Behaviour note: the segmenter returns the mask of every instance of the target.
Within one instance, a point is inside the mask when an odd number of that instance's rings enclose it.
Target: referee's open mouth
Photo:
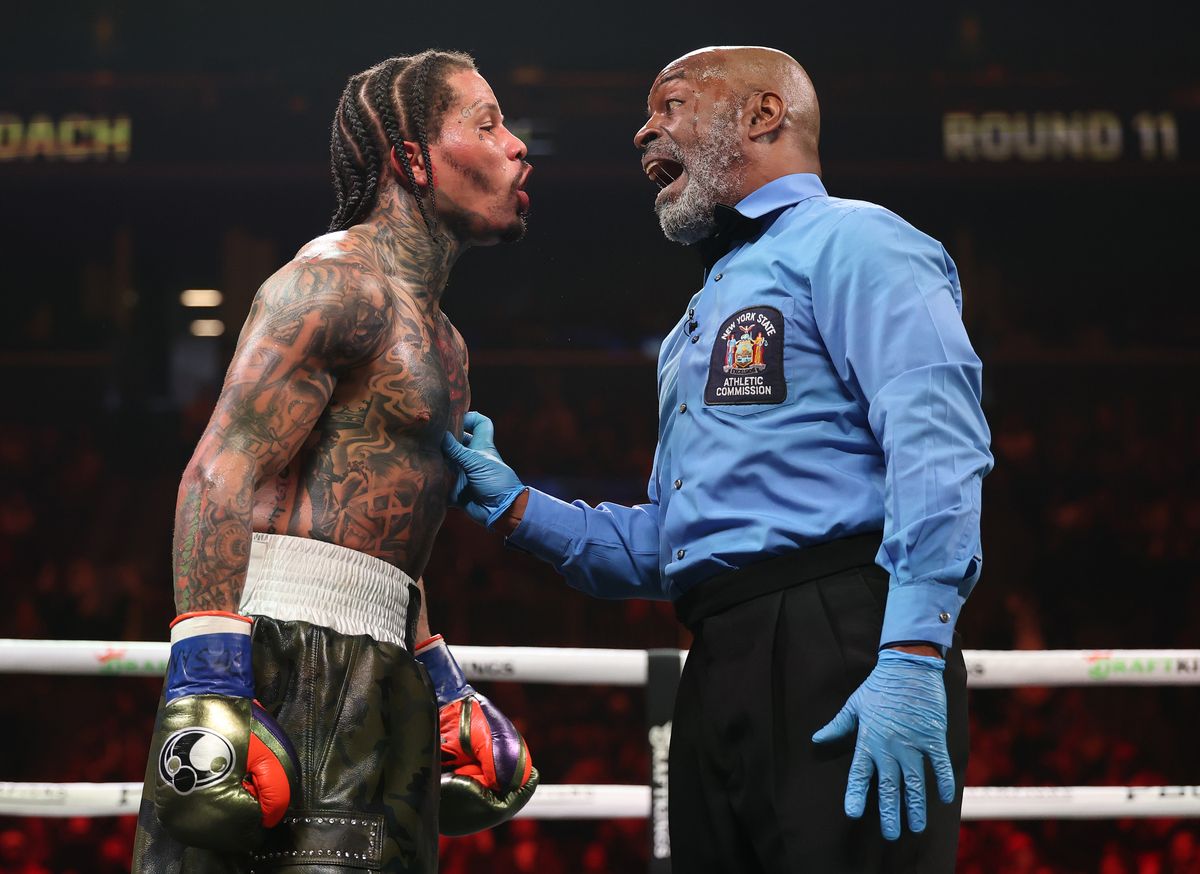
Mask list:
[[[655,156],[643,161],[643,169],[647,176],[662,190],[677,182],[685,171],[681,163],[670,158]]]
[[[686,184],[686,169],[681,162],[664,156],[649,156],[643,159],[643,168],[648,178],[658,186],[660,190],[656,198],[656,203],[664,199],[672,199]]]

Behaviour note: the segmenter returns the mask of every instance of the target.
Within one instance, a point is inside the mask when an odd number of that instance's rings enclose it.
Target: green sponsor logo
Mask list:
[[[164,675],[168,663],[164,660],[110,659],[100,665],[99,673],[103,675]]]
[[[1189,658],[1167,658],[1159,657],[1139,659],[1116,658],[1100,655],[1089,656],[1090,665],[1088,669],[1088,676],[1092,679],[1101,681],[1126,676],[1161,676],[1200,673],[1200,660]]]

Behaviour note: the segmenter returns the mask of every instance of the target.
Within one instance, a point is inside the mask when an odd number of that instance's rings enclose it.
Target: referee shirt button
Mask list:
[[[686,554],[686,549],[679,548],[676,553],[677,559],[683,559]]]
[[[682,479],[675,479],[673,485],[673,487],[677,490],[681,488],[683,484]]]
[[[952,616],[947,612],[943,611],[938,616],[939,621],[944,624],[949,622]]]
[[[699,335],[697,334],[692,334],[691,338],[690,339],[691,343],[696,344],[699,340]]]
[[[680,413],[685,413],[687,410],[687,404],[685,403],[681,403],[678,409]]]

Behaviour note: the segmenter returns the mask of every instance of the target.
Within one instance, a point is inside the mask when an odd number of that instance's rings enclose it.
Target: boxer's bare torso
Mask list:
[[[445,511],[450,482],[439,444],[444,431],[459,429],[469,402],[466,347],[460,336],[436,304],[430,307],[427,296],[413,293],[411,284],[388,275],[374,247],[353,231],[347,235],[361,260],[354,264],[343,257],[325,258],[318,244],[300,252],[301,269],[319,283],[348,287],[375,286],[361,303],[364,332],[376,333],[374,357],[342,373],[322,414],[297,455],[255,493],[253,530],[315,538],[369,553],[398,566],[415,579],[422,572]]]
[[[311,538],[352,548],[388,561],[416,579],[421,575],[444,516],[452,483],[439,444],[444,431],[459,431],[469,403],[466,346],[438,304],[453,258],[439,253],[424,226],[411,222],[371,222],[314,240],[260,288],[243,328],[221,396],[190,468],[202,468],[206,475],[182,482],[176,530],[176,601],[181,610],[235,609],[248,559],[250,530]],[[248,485],[232,491],[226,487],[228,478]]]

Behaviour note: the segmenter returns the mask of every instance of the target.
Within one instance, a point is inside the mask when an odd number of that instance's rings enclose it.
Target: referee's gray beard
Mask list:
[[[731,203],[745,173],[737,165],[741,157],[736,119],[733,113],[715,115],[709,137],[691,155],[677,154],[676,158],[686,167],[687,181],[683,189],[674,199],[657,201],[655,208],[663,233],[668,239],[688,246],[710,236],[715,229],[714,208],[719,203]]]

